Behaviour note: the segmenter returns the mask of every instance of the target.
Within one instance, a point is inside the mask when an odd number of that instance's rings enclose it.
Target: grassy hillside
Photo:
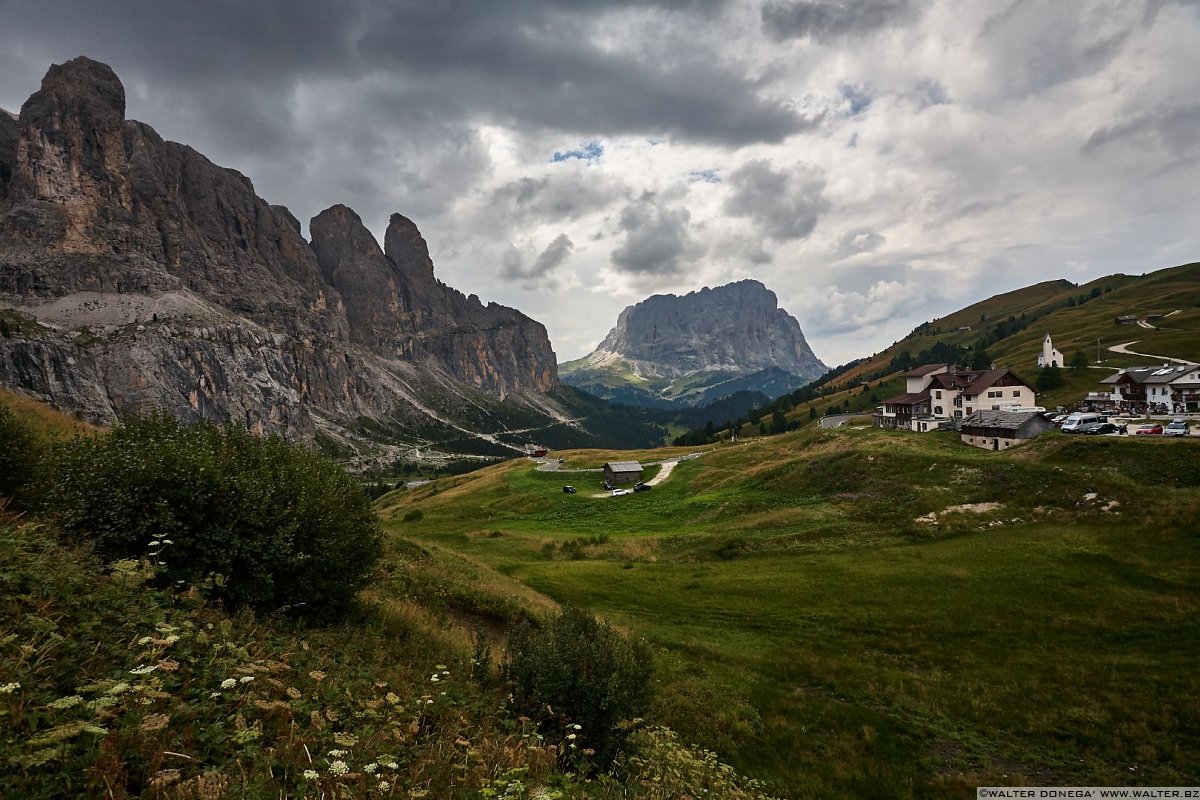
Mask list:
[[[42,441],[47,443],[55,440],[68,439],[75,435],[93,435],[101,429],[22,395],[0,388],[0,404],[8,407],[16,414],[20,415],[28,429]]]
[[[28,800],[74,797],[205,799],[305,797],[506,798],[663,800],[697,794],[748,800],[770,800],[709,753],[694,749],[669,729],[644,725],[632,731],[628,752],[603,771],[592,769],[590,742],[599,742],[602,732],[571,724],[560,705],[552,725],[517,704],[518,682],[506,682],[501,668],[507,632],[514,626],[541,625],[559,614],[556,602],[471,558],[397,539],[390,542],[352,614],[334,624],[312,627],[285,613],[232,612],[205,600],[204,587],[164,579],[168,567],[158,556],[183,542],[150,541],[146,555],[104,564],[84,542],[59,530],[53,508],[7,513],[9,498],[0,497],[0,797]],[[43,408],[6,398],[0,452],[13,443],[53,439],[75,428],[72,422]],[[141,482],[145,503],[174,504],[181,496],[163,497],[156,487]],[[18,437],[15,421],[38,433]],[[168,461],[157,461],[160,474],[171,473]]]
[[[561,494],[562,482],[588,487],[587,478],[535,472],[520,460],[380,501],[381,514],[397,539],[481,563],[558,602],[584,605],[656,643],[665,673],[655,716],[774,785],[787,797],[960,797],[979,784],[1173,785],[1187,782],[1200,768],[1200,681],[1194,669],[1200,638],[1193,621],[1200,604],[1200,541],[1193,523],[1200,511],[1199,443],[1072,438],[1056,434],[1000,455],[965,447],[952,436],[839,430],[801,432],[718,448],[698,459],[681,463],[667,482],[648,493],[616,499]],[[597,464],[617,453],[571,453],[574,466]]]
[[[1147,361],[1111,353],[1108,347],[1138,339],[1136,351],[1200,361],[1200,262],[1153,272],[1143,276],[1112,275],[1078,286],[1065,281],[1049,281],[993,297],[918,327],[911,335],[866,360],[831,383],[835,389],[859,384],[866,375],[886,374],[889,362],[906,351],[914,356],[940,342],[965,348],[996,334],[998,326],[1021,328],[987,343],[986,350],[1001,365],[1034,373],[1043,337],[1050,332],[1056,347],[1068,357],[1082,349],[1093,363],[1096,359],[1096,345],[1099,338],[1101,364],[1114,368]],[[1114,325],[1114,317],[1128,315],[1170,314],[1176,310],[1180,312],[1155,323],[1157,330]]]
[[[977,349],[983,349],[991,362],[1011,368],[1033,386],[1038,376],[1037,359],[1047,332],[1067,360],[1081,350],[1089,363],[1086,368],[1060,370],[1062,386],[1038,394],[1038,405],[1072,407],[1090,392],[1102,390],[1099,381],[1121,367],[1157,362],[1153,358],[1112,353],[1110,347],[1131,342],[1134,352],[1200,361],[1200,264],[1189,264],[1140,276],[1112,275],[1079,286],[1063,280],[1049,281],[995,296],[919,326],[908,336],[879,353],[832,371],[828,377],[760,408],[750,417],[769,418],[777,405],[786,413],[787,426],[808,426],[825,413],[872,413],[884,398],[905,391],[900,376],[906,363],[916,364],[954,360],[965,366]],[[1132,315],[1142,319],[1152,314],[1166,315],[1149,329],[1134,325],[1114,325],[1115,317]],[[759,435],[758,422],[742,428],[741,439]],[[723,419],[711,420],[719,429]],[[769,422],[765,432],[774,432]]]

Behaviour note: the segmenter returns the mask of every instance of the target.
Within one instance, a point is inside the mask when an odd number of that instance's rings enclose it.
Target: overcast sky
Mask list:
[[[586,355],[604,336],[623,307],[654,293],[679,293],[749,277],[763,281],[798,320],[819,357],[832,365],[880,350],[924,320],[1001,291],[1060,276],[1077,282],[1113,272],[1142,273],[1200,258],[1200,3],[1196,0],[1018,0],[1011,2],[892,0],[393,0],[174,0],[95,2],[0,1],[0,107],[16,112],[50,65],[82,54],[111,64],[126,85],[129,115],[251,177],[259,193],[305,220],[337,201],[353,207],[380,239],[391,211],[411,216],[429,242],[439,278],[461,290],[516,307],[546,324],[560,361]]]

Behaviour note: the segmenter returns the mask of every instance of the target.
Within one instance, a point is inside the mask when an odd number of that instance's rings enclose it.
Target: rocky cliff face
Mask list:
[[[621,312],[616,325],[593,353],[577,362],[562,366],[565,382],[608,396],[603,387],[625,390],[631,388],[672,401],[692,391],[707,401],[714,399],[712,389],[718,384],[769,371],[777,386],[780,370],[795,377],[796,386],[813,380],[828,369],[809,348],[797,320],[778,306],[777,296],[758,281],[745,280],[713,289],[707,288],[682,296],[656,295]],[[738,380],[739,387],[747,388],[745,380]]]
[[[82,58],[52,68],[16,119],[0,111],[0,309],[10,336],[0,339],[0,381],[99,422],[110,422],[133,410],[168,408],[181,417],[244,421],[254,428],[311,440],[321,435],[343,439],[367,417],[379,429],[419,443],[429,428],[476,431],[463,410],[506,401],[553,416],[558,410],[543,394],[558,385],[556,363],[544,327],[513,309],[480,302],[438,282],[424,242],[412,221],[395,214],[381,248],[351,209],[337,205],[312,219],[310,245],[290,211],[258,198],[248,177],[213,164],[186,145],[165,141],[147,125],[125,119],[124,87],[108,66]]]

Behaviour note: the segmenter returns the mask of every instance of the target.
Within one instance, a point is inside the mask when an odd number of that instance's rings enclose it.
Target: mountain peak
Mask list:
[[[622,311],[615,326],[597,348],[564,377],[571,384],[591,389],[599,372],[611,376],[622,368],[641,380],[668,385],[664,391],[675,392],[672,386],[701,373],[710,373],[715,379],[727,380],[775,368],[791,374],[799,386],[822,374],[827,368],[811,351],[795,318],[779,307],[776,295],[758,280],[748,279],[712,288],[707,287],[679,296],[672,294],[655,295]]]

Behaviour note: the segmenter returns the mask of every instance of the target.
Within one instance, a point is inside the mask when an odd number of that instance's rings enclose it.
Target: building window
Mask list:
[[[954,414],[955,418],[962,418],[962,411],[960,410],[955,410]]]
[[[940,400],[941,398],[942,400],[942,392],[941,390],[937,390],[936,392],[935,390],[935,398]]]
[[[944,415],[943,414],[943,407],[941,406],[935,406],[934,411],[935,415],[940,416]]]
[[[1012,391],[1012,396],[1015,398],[1020,398],[1021,396],[1021,390],[1017,389]]]

